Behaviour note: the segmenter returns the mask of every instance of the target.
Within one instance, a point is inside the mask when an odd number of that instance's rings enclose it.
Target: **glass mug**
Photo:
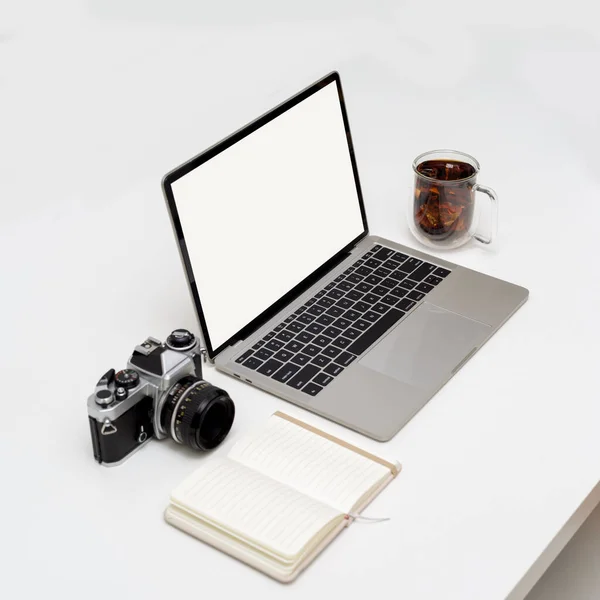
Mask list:
[[[476,179],[480,166],[477,160],[468,154],[451,150],[435,150],[420,155],[412,162],[415,175],[413,200],[410,206],[409,223],[411,231],[420,242],[431,247],[448,249],[459,247],[473,238],[484,244],[490,244],[496,235],[498,198],[491,188],[477,184]],[[480,207],[475,198],[478,190],[488,196],[491,202],[491,225],[488,238],[476,232],[479,219]]]

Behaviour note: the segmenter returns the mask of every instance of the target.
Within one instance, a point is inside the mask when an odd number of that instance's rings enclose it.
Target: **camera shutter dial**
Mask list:
[[[184,351],[193,348],[196,343],[196,338],[191,332],[185,329],[175,329],[168,337],[166,341],[167,346],[173,350]]]
[[[116,373],[115,377],[115,381],[117,385],[126,389],[131,389],[137,386],[139,382],[139,376],[138,372],[132,369],[124,369]]]

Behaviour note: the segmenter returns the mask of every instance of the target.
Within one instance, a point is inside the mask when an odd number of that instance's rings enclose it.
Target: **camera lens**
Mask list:
[[[220,444],[229,432],[235,416],[235,408],[232,400],[225,391],[195,376],[190,375],[183,378],[169,389],[160,417],[161,428],[177,442],[198,450],[210,450]]]

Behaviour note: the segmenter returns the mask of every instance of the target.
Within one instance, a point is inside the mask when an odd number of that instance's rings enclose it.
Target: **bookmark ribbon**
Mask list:
[[[363,522],[367,524],[379,523],[380,522],[388,521],[392,518],[388,517],[384,517],[378,518],[367,517],[360,515],[352,513],[348,513],[347,516],[348,518],[352,518],[354,521]]]

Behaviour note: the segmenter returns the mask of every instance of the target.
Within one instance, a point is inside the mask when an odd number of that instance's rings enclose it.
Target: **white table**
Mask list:
[[[244,598],[318,597],[489,600],[522,598],[600,498],[600,409],[597,384],[600,290],[598,258],[600,94],[600,43],[591,2],[545,3],[504,2],[492,8],[484,3],[367,2],[223,3],[92,0],[80,3],[55,0],[35,7],[17,2],[0,16],[0,132],[2,399],[0,442],[2,473],[0,553],[3,589],[9,598]],[[372,231],[411,245],[403,216],[411,184],[411,159],[424,150],[447,146],[473,153],[482,163],[481,182],[496,187],[501,203],[500,242],[495,252],[472,246],[448,255],[450,260],[529,287],[530,300],[485,347],[390,443],[380,445],[211,370],[206,377],[229,390],[238,407],[234,429],[217,453],[224,453],[249,427],[283,409],[373,450],[402,460],[405,471],[368,511],[393,517],[387,524],[353,526],[293,585],[285,587],[166,525],[161,518],[171,488],[206,458],[166,442],[153,442],[119,468],[103,469],[92,458],[85,401],[99,375],[111,366],[124,366],[131,349],[148,335],[164,337],[176,325],[197,329],[158,182],[166,171],[335,67],[342,75]]]

